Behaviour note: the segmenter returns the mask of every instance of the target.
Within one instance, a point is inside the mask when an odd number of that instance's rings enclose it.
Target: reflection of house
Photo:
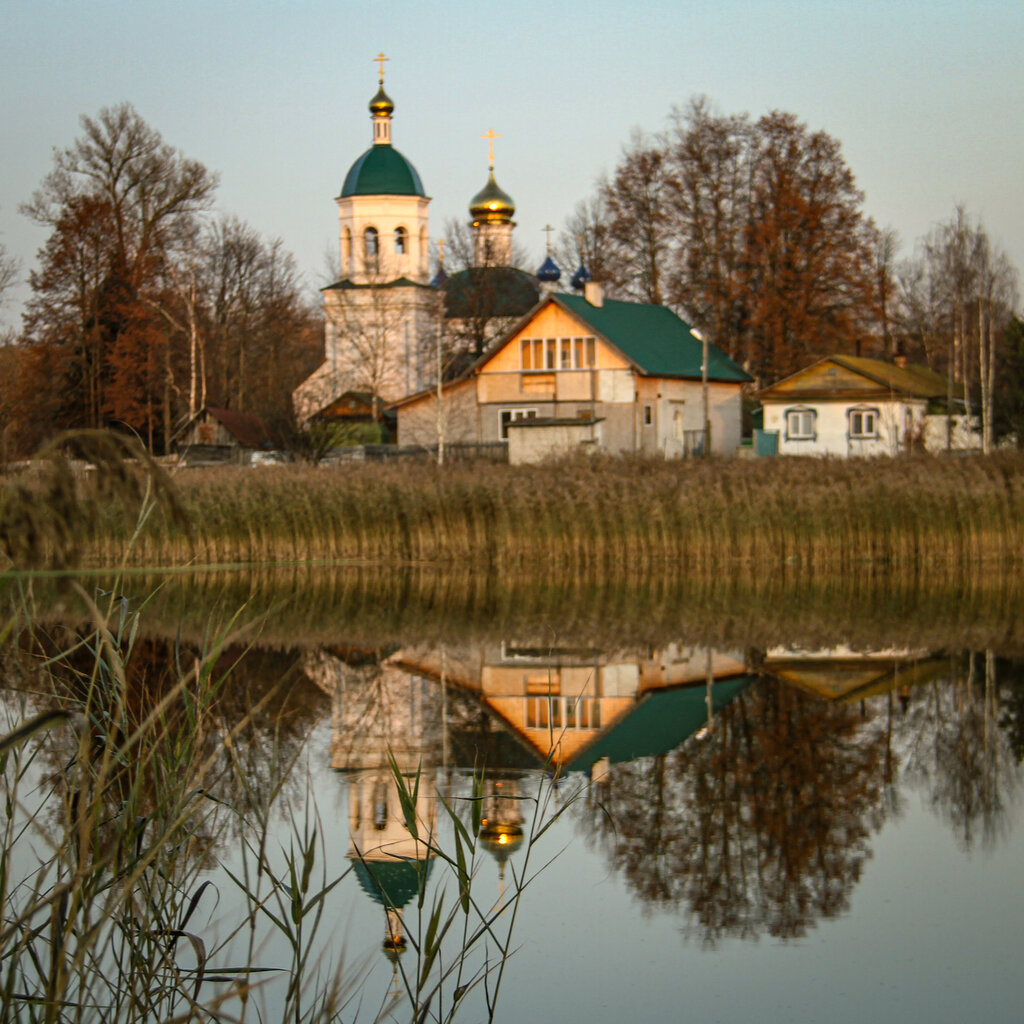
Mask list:
[[[778,454],[831,455],[894,455],[915,446],[937,451],[947,448],[946,415],[928,415],[929,403],[945,403],[949,385],[944,377],[926,368],[867,358],[836,355],[828,357],[759,392],[764,411],[764,431],[778,433]],[[973,436],[962,416],[950,418],[950,447],[973,447]]]
[[[707,687],[711,683],[713,711],[748,682],[742,653],[672,645],[660,651],[604,652],[593,649],[507,643],[488,644],[452,651],[402,649],[389,662],[421,677],[445,680],[474,694],[530,749],[541,764],[550,756],[554,763],[574,769],[587,768],[603,756],[618,761],[671,750],[707,722]]]
[[[807,650],[792,648],[774,648],[766,652],[762,665],[765,671],[783,681],[824,699],[846,703],[851,703],[894,691],[904,692],[910,687],[935,680],[948,670],[948,661],[909,650],[856,651],[845,646],[827,649]]]
[[[267,451],[279,448],[278,442],[261,417],[253,413],[205,407],[186,424],[178,436],[177,445],[183,462],[194,464],[200,462],[231,462],[248,464],[254,451]]]
[[[446,442],[509,442],[511,461],[528,461],[552,450],[548,437],[560,435],[560,444],[595,447],[615,453],[634,452],[679,456],[699,450],[703,434],[702,347],[687,324],[666,307],[604,299],[598,285],[587,284],[585,297],[558,293],[548,296],[464,375],[445,387],[442,400]],[[711,446],[715,452],[730,453],[739,446],[741,427],[740,388],[750,378],[718,349],[709,345],[708,416],[711,426]],[[427,390],[398,402],[399,443],[429,445],[437,442],[437,395]],[[569,434],[565,429],[570,423],[587,424]]]

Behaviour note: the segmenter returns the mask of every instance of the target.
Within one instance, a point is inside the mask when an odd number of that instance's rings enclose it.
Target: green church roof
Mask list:
[[[415,168],[405,157],[389,144],[375,144],[357,159],[346,175],[340,194],[340,198],[359,195],[404,195],[425,197],[425,192],[420,178]]]
[[[645,374],[653,376],[700,378],[703,358],[703,344],[690,333],[691,327],[671,310],[662,306],[605,299],[600,307],[593,305],[581,296],[559,293],[553,297],[569,311],[590,325],[630,360]],[[746,382],[752,378],[713,344],[708,344],[708,380]]]

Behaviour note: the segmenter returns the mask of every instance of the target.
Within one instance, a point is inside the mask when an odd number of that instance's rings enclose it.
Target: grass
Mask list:
[[[325,957],[337,930],[339,907],[331,895],[352,867],[328,849],[314,803],[302,783],[310,717],[299,706],[298,727],[288,724],[297,687],[286,670],[277,687],[254,699],[236,685],[237,658],[226,631],[209,635],[199,651],[177,642],[170,660],[149,647],[140,615],[125,598],[108,591],[99,604],[75,584],[71,585],[88,624],[43,629],[27,595],[18,616],[8,621],[2,652],[8,727],[0,726],[0,791],[5,813],[0,826],[0,1020],[59,1022],[97,1021],[274,1020],[301,1022],[371,1020],[450,1021],[467,1006],[493,1020],[519,900],[531,882],[530,849],[564,807],[550,809],[551,780],[541,780],[525,851],[506,905],[493,908],[475,896],[483,776],[477,776],[465,797],[436,795],[446,814],[447,830],[425,829],[416,811],[420,774],[404,775],[392,761],[393,781],[407,831],[446,871],[428,890],[425,872],[420,878],[415,915],[406,932],[414,953],[398,965],[406,995],[400,1000],[365,992],[361,973]]]
[[[509,573],[540,568],[568,573],[647,571],[675,563],[703,573],[797,565],[840,574],[868,565],[914,570],[937,566],[1019,565],[1024,549],[1024,455],[1009,451],[984,457],[857,460],[698,460],[582,459],[538,467],[476,466],[395,466],[222,468],[178,473],[173,480],[179,503],[156,508],[139,531],[137,512],[117,502],[93,501],[94,513],[82,519],[71,546],[78,565],[117,566],[128,556],[135,566],[306,561],[463,565]],[[24,545],[22,522],[10,514],[0,524],[0,534],[15,565],[41,565],[67,554],[58,535]],[[6,494],[4,507],[17,508],[16,494]]]

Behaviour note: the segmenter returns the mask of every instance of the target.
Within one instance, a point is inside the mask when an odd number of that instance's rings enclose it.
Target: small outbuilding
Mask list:
[[[219,463],[247,465],[252,462],[254,453],[278,452],[282,445],[259,414],[216,408],[206,406],[186,423],[179,433],[176,444],[180,461],[187,465]]]

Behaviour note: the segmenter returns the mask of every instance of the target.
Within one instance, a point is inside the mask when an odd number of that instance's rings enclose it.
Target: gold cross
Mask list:
[[[549,223],[541,229],[546,233],[547,239],[546,243],[547,251],[547,255],[550,256],[551,247],[550,244],[550,236],[552,231],[555,230]]]
[[[384,55],[382,51],[372,60],[379,64],[379,76],[380,84],[383,84],[384,76],[384,62],[391,60]]]
[[[491,129],[487,132],[479,137],[488,139],[489,149],[489,161],[490,169],[493,170],[494,163],[493,140],[502,137]]]
[[[439,238],[437,242],[438,250],[438,254],[439,266],[443,264],[445,242],[443,238]]]

